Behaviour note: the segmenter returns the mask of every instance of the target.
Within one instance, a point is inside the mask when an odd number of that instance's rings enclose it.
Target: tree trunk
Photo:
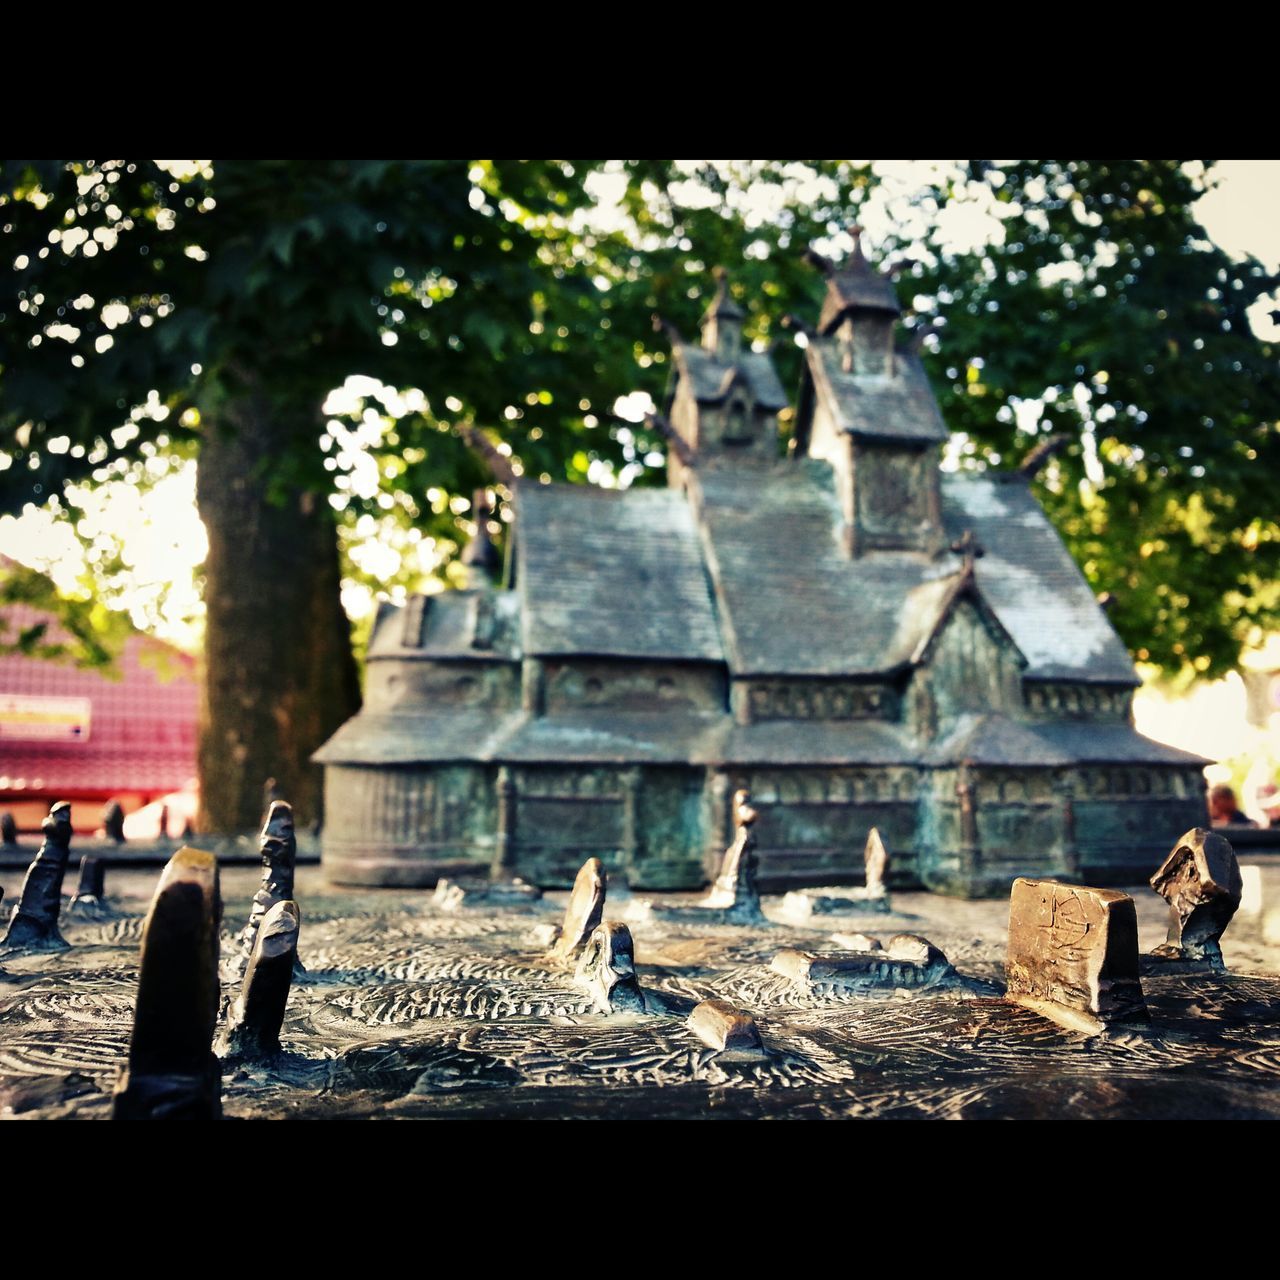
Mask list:
[[[204,597],[207,611],[198,759],[201,794],[199,830],[231,834],[255,829],[263,818],[265,780],[275,778],[279,796],[292,804],[300,827],[322,818],[322,770],[308,761],[311,754],[361,705],[348,621],[341,606],[339,558],[333,513],[324,498],[310,492],[292,492],[281,506],[267,500],[272,463],[300,447],[318,448],[319,424],[311,431],[280,423],[260,397],[244,396],[224,406],[230,433],[210,429],[202,445],[197,472],[197,503],[209,540]]]

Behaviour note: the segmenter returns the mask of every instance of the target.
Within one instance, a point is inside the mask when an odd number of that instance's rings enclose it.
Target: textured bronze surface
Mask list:
[[[141,932],[141,957],[127,1064],[114,1091],[114,1119],[217,1119],[220,1114],[220,1066],[211,1049],[219,1007],[218,956],[222,909],[217,862],[212,854],[186,847],[177,851],[162,874]]]
[[[60,802],[52,806],[49,814],[42,822],[43,842],[27,872],[19,902],[15,905],[2,946],[18,948],[60,948],[66,945],[59,931],[58,923],[61,906],[63,881],[69,858],[69,847],[72,834],[70,803]]]
[[[606,878],[600,859],[587,859],[579,871],[561,924],[559,936],[553,947],[553,956],[560,961],[576,960],[590,936],[602,920],[606,891]]]
[[[809,928],[779,921],[780,897],[763,899],[772,927],[652,921],[631,926],[636,974],[648,1005],[644,1014],[597,1013],[591,995],[529,939],[532,923],[559,921],[569,895],[560,891],[535,904],[443,912],[417,891],[334,891],[316,869],[298,868],[296,890],[307,925],[300,942],[309,975],[291,987],[275,1064],[225,1070],[221,1101],[227,1118],[556,1117],[715,1118],[1280,1117],[1280,866],[1253,864],[1261,892],[1246,899],[1222,942],[1230,972],[1143,977],[1153,1034],[1091,1038],[962,984],[895,990],[795,983],[768,968],[784,945],[816,953],[832,947],[824,920]],[[0,1116],[101,1119],[110,1116],[112,1082],[126,1059],[138,978],[139,940],[156,873],[113,867],[110,920],[63,918],[69,951],[11,953],[0,972]],[[898,930],[930,938],[965,977],[1002,990],[1009,905],[897,891],[881,937]],[[756,1020],[766,1052],[753,1062],[731,1062],[688,1029],[688,1012],[708,998],[721,1000]],[[229,926],[221,938],[229,960],[261,877],[251,867],[223,871]],[[1164,938],[1168,907],[1145,887],[1135,901],[1144,951]],[[224,1005],[241,993],[237,967],[227,962],[220,977]]]
[[[291,805],[281,800],[273,798],[270,802],[259,841],[263,867],[261,887],[255,896],[249,919],[241,936],[242,949],[246,958],[252,951],[257,931],[267,912],[278,903],[293,900],[297,846]],[[269,793],[275,789],[268,786]]]
[[[460,880],[442,878],[437,884],[432,900],[434,905],[445,911],[454,911],[466,907],[470,908],[503,905],[516,905],[535,902],[543,896],[541,889],[519,878],[503,881],[494,881],[471,878]]]
[[[1010,902],[1007,968],[1008,997],[1076,1029],[1097,1033],[1114,1024],[1143,1023],[1148,1019],[1139,976],[1137,923],[1134,900],[1120,892],[1021,878],[1014,881]]]
[[[668,490],[512,481],[514,522],[507,584],[495,587],[480,495],[477,540],[466,554],[469,587],[381,607],[370,638],[364,706],[314,756],[326,769],[325,870],[340,884],[427,887],[490,867],[546,887],[565,887],[588,856],[643,890],[700,889],[733,831],[728,797],[750,788],[757,811],[760,884],[796,888],[858,882],[853,843],[874,826],[894,849],[894,887],[1004,896],[1014,875],[1114,884],[1143,879],[1167,852],[1166,834],[1206,820],[1202,758],[1143,738],[1131,722],[1131,692],[1139,683],[1128,653],[1025,478],[1017,472],[942,473],[939,453],[949,434],[917,353],[897,342],[893,279],[868,262],[859,245],[843,265],[830,264],[819,332],[809,333],[789,457],[780,456],[778,415],[787,398],[768,355],[744,342],[742,301],[721,274],[695,343],[673,332],[669,384],[655,425],[680,443],[667,452]]]
[[[825,984],[849,988],[884,988],[892,990],[936,986],[958,979],[954,969],[940,949],[918,935],[898,934],[885,947],[878,939],[860,934],[836,936],[847,949],[814,951],[788,947],[778,952],[770,966],[773,971],[800,983]]]
[[[1170,919],[1167,941],[1151,953],[1161,960],[1197,962],[1216,969],[1223,966],[1220,938],[1240,905],[1243,883],[1235,852],[1229,841],[1222,835],[1197,827],[1181,837],[1166,860],[1150,880],[1151,887],[1169,903]]]
[[[724,1000],[711,999],[700,1002],[689,1015],[688,1026],[703,1043],[716,1050],[734,1054],[763,1055],[764,1049],[758,1028],[753,1018]]]
[[[784,913],[799,923],[813,915],[880,914],[891,912],[892,906],[886,885],[889,862],[888,849],[878,828],[872,827],[867,837],[863,859],[864,885],[848,889],[828,888],[794,891],[787,894],[783,906]]]
[[[627,924],[606,920],[594,929],[582,951],[575,975],[575,983],[586,988],[592,997],[597,1012],[645,1012],[646,1004],[636,977],[633,940]]]
[[[279,1037],[294,973],[300,927],[300,915],[296,902],[280,901],[273,904],[262,917],[254,938],[253,948],[223,1046],[225,1057],[269,1061],[280,1053]]]
[[[708,893],[693,906],[673,906],[642,900],[631,903],[627,912],[628,919],[643,920],[656,916],[671,920],[683,920],[693,923],[751,923],[764,921],[756,877],[757,866],[756,841],[753,827],[758,817],[748,790],[740,789],[733,794],[732,809],[735,837],[722,856],[719,872]]]

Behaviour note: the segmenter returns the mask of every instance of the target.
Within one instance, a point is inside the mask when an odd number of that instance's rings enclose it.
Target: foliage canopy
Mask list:
[[[691,335],[710,291],[709,268],[726,265],[753,339],[772,343],[785,383],[796,386],[801,356],[781,317],[814,318],[823,284],[801,256],[810,242],[838,255],[845,226],[862,220],[881,263],[891,265],[955,440],[952,462],[963,467],[1010,466],[1055,432],[1069,440],[1037,480],[1038,493],[1096,590],[1114,594],[1113,621],[1137,655],[1172,673],[1220,674],[1235,664],[1241,646],[1280,624],[1280,529],[1273,518],[1280,391],[1275,349],[1252,334],[1245,312],[1280,283],[1255,260],[1236,261],[1209,242],[1194,208],[1212,178],[1211,161],[970,161],[936,165],[908,191],[869,161],[766,161],[690,166],[654,161],[215,161],[186,164],[145,161],[0,161],[0,232],[5,249],[0,311],[0,509],[13,511],[126,469],[143,449],[196,451],[207,432],[226,429],[225,405],[251,388],[267,397],[288,443],[271,457],[270,492],[281,501],[303,489],[326,495],[337,511],[350,575],[380,590],[421,577],[410,543],[433,538],[443,558],[467,537],[469,492],[493,477],[457,429],[476,425],[529,476],[660,482],[662,439],[609,413],[619,394],[639,390],[659,401],[669,368],[665,341],[648,326],[654,310]],[[324,413],[329,394],[352,374],[387,389]],[[361,569],[359,546],[372,535],[397,552],[399,568]],[[955,239],[955,213],[976,209],[991,232],[968,243]]]

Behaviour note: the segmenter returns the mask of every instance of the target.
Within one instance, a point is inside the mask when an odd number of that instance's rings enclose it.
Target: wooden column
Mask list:
[[[623,787],[623,805],[622,864],[630,881],[635,865],[638,847],[637,818],[637,804],[640,781],[640,769],[631,768],[621,772],[621,780]]]
[[[505,881],[514,878],[516,863],[516,813],[517,791],[512,771],[508,766],[501,766],[498,771],[496,786],[497,810],[497,822],[494,857],[491,869],[491,879]]]
[[[977,798],[969,761],[964,761],[959,767],[956,789],[960,813],[960,844],[959,853],[961,874],[970,879],[975,873],[981,852],[977,820]]]

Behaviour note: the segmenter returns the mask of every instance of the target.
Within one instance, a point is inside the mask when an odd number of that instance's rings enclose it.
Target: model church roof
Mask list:
[[[682,441],[687,464],[671,468],[671,487],[617,490],[516,480],[508,590],[476,585],[497,563],[485,533],[469,558],[477,589],[421,598],[378,618],[369,658],[416,657],[482,664],[596,659],[670,664],[713,673],[720,686],[780,677],[904,690],[966,599],[1018,679],[1129,689],[1138,683],[1128,653],[1029,487],[1018,473],[943,474],[936,448],[948,435],[921,364],[892,340],[898,306],[891,282],[871,267],[856,236],[854,253],[840,268],[820,259],[828,278],[819,331],[808,343],[797,415],[797,439],[811,456],[780,457],[772,421],[787,400],[768,354],[741,349],[742,311],[721,274],[696,346],[672,332],[674,373],[666,404],[687,417],[664,426]],[[369,708],[338,733],[316,758],[326,761],[439,759],[835,763],[928,763],[963,757],[1050,764],[1070,760],[1191,759],[1139,737],[1128,724],[1045,722],[1001,708],[949,717],[923,744],[902,715],[737,717],[725,706],[558,706],[552,713],[526,698],[522,706]],[[894,526],[898,508],[912,512],[916,525]],[[877,536],[850,538],[857,520]]]

